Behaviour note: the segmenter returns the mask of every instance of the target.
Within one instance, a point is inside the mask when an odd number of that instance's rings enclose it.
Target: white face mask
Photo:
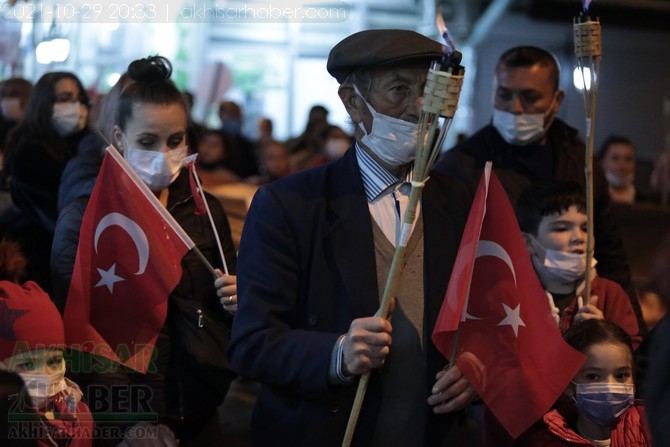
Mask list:
[[[33,401],[34,405],[38,406],[46,399],[53,396],[68,388],[65,378],[66,367],[63,359],[62,366],[58,371],[34,373],[35,372],[22,372],[18,373],[24,382],[27,391]]]
[[[492,124],[507,143],[519,146],[524,146],[532,144],[540,140],[546,132],[554,118],[552,118],[545,128],[544,120],[550,114],[556,99],[555,95],[551,104],[545,113],[527,114],[516,114],[504,111],[494,108]]]
[[[87,108],[82,104],[78,102],[65,102],[63,103],[57,103],[53,105],[52,123],[59,135],[64,136],[70,135],[82,130],[85,127],[88,113]]]
[[[363,100],[367,106],[373,117],[371,134],[367,134],[366,130],[362,122],[358,124],[365,135],[361,138],[361,142],[373,152],[378,158],[391,167],[400,167],[409,163],[415,159],[418,134],[418,125],[410,122],[388,116],[377,112],[363,97],[356,87],[354,87],[355,91]]]
[[[5,98],[0,101],[0,113],[6,120],[11,121],[18,121],[21,119],[23,112],[21,105],[21,98]]]
[[[166,152],[145,150],[134,147],[127,144],[125,151],[125,158],[135,171],[149,188],[152,192],[158,192],[169,186],[178,176],[187,152],[187,146],[183,146]]]
[[[546,249],[543,267],[549,274],[567,282],[575,282],[581,279],[585,276],[586,258],[586,254],[570,253],[550,249]]]
[[[571,253],[550,249],[544,248],[534,237],[530,236],[535,253],[533,257],[533,263],[536,269],[541,269],[548,275],[563,283],[572,284],[584,278],[586,266],[586,254]],[[597,262],[594,257],[592,264],[594,268]]]
[[[634,181],[634,174],[633,172],[628,175],[624,177],[619,176],[610,171],[605,171],[606,178],[609,185],[616,188],[626,187],[632,185]]]

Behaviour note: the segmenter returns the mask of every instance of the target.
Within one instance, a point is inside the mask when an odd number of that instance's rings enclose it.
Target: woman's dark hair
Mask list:
[[[71,79],[77,84],[80,94],[78,98],[79,102],[89,107],[90,103],[86,90],[77,76],[71,72],[48,72],[40,78],[34,86],[22,119],[8,136],[6,157],[7,161],[11,158],[14,149],[27,140],[33,140],[50,143],[47,148],[53,157],[57,159],[64,157],[63,150],[67,150],[63,137],[58,134],[52,123],[53,107],[56,101],[55,87],[58,82],[64,79]],[[3,166],[8,167],[10,163],[6,162]]]
[[[180,104],[188,111],[183,95],[170,79],[172,68],[170,61],[164,57],[156,55],[134,61],[128,66],[127,73],[132,82],[125,87],[120,95],[114,123],[124,130],[127,121],[132,117],[132,106],[137,103],[145,103],[161,105]]]
[[[614,344],[619,344],[627,346],[632,355],[633,351],[631,337],[619,326],[606,320],[598,319],[588,319],[570,326],[563,334],[564,340],[573,348],[583,353],[591,346],[595,344],[606,342]]]
[[[103,134],[109,141],[113,141],[113,127],[115,123],[115,115],[118,103],[121,93],[132,81],[127,73],[123,73],[115,84],[103,98],[100,104],[98,114],[95,120],[95,128]]]
[[[576,206],[579,212],[586,212],[586,198],[584,188],[578,182],[565,180],[561,181],[557,180],[544,183],[533,184],[526,188],[519,196],[515,210],[517,219],[522,232],[536,236],[539,224],[543,217],[564,212],[572,206]]]

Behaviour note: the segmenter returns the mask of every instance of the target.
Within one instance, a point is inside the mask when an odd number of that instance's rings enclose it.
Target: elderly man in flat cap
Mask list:
[[[352,446],[441,446],[455,413],[473,401],[474,393],[456,367],[446,371],[447,360],[433,347],[430,338],[445,292],[472,198],[465,188],[452,179],[435,173],[425,185],[418,215],[411,234],[390,321],[375,316],[392,260],[411,180],[417,129],[424,86],[430,62],[443,56],[441,44],[414,32],[403,30],[362,31],[344,39],[330,51],[327,69],[340,83],[339,94],[356,128],[354,145],[338,160],[260,187],[248,212],[239,250],[238,279],[239,309],[234,321],[229,356],[234,370],[263,384],[254,409],[251,428],[254,446],[341,446],[360,375],[371,371],[370,381],[353,439]]]

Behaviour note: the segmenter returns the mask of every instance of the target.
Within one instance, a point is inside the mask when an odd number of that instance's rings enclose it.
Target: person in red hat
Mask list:
[[[48,295],[35,282],[29,281],[21,285],[8,281],[0,281],[0,370],[17,373],[25,384],[22,393],[27,393],[38,416],[35,420],[26,421],[27,426],[18,428],[14,437],[35,437],[39,445],[52,446],[86,447],[92,445],[93,431],[93,422],[89,408],[82,400],[82,393],[77,385],[65,377],[66,369],[64,355],[65,340],[63,322],[60,314]],[[18,405],[9,412],[31,412],[30,408],[22,408]],[[17,402],[29,400],[17,398]]]

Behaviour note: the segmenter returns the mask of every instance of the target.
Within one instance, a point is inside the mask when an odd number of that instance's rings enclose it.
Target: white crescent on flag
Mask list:
[[[488,240],[480,240],[478,244],[475,259],[485,256],[491,256],[496,257],[502,260],[510,269],[512,273],[514,279],[514,283],[516,287],[516,274],[511,258],[505,249],[500,245],[492,241]]]
[[[140,226],[136,222],[124,215],[116,212],[113,212],[106,215],[101,219],[96,228],[94,238],[94,249],[98,254],[98,240],[103,231],[109,227],[115,225],[123,229],[131,238],[137,250],[139,258],[139,265],[138,270],[134,275],[140,275],[144,273],[149,259],[149,248],[148,239]]]
[[[514,279],[515,287],[517,283],[516,274],[511,258],[505,249],[501,245],[489,240],[481,240],[478,245],[475,258],[486,256],[492,256],[501,259],[509,267]],[[506,317],[497,326],[511,325],[515,335],[518,336],[518,330],[519,326],[526,326],[520,316],[520,303],[513,309],[503,303],[502,304]]]
[[[489,240],[480,240],[477,245],[475,259],[486,256],[492,256],[500,259],[509,267],[514,279],[514,283],[516,287],[516,273],[511,258],[504,248],[501,245]],[[472,315],[467,312],[469,299],[469,295],[464,305],[463,314],[461,321],[470,320],[479,320],[480,318]]]

